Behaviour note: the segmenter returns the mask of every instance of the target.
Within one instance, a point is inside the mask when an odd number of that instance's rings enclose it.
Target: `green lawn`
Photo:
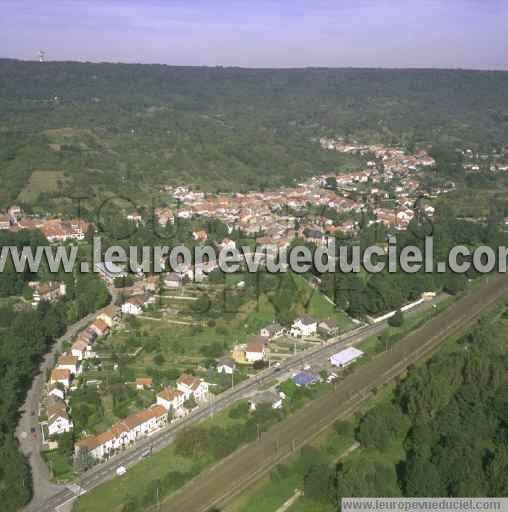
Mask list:
[[[342,330],[346,330],[350,328],[354,325],[349,317],[343,311],[337,310],[333,304],[318,290],[311,287],[305,277],[294,274],[294,278],[299,290],[303,296],[301,307],[302,312],[306,312],[310,316],[320,320],[334,318],[337,322],[338,327]]]
[[[62,453],[57,450],[50,451],[46,451],[41,453],[48,467],[52,470],[54,479],[60,481],[68,481],[74,479],[75,475],[72,465],[67,458]]]
[[[28,183],[22,190],[18,196],[18,200],[25,203],[35,202],[41,193],[45,192],[49,193],[59,191],[59,183],[65,181],[64,173],[61,171],[35,170],[32,174]]]

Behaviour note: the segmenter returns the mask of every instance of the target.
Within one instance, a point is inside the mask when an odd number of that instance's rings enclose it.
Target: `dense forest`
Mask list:
[[[144,65],[0,61],[0,174],[4,186],[0,192],[0,204],[17,199],[23,203],[47,205],[56,197],[55,205],[63,206],[62,197],[89,196],[107,191],[130,193],[135,197],[141,190],[154,192],[160,184],[188,184],[208,190],[241,190],[293,183],[295,179],[325,171],[356,167],[357,159],[320,149],[317,139],[324,135],[350,136],[369,142],[377,141],[391,144],[442,143],[452,146],[470,144],[479,149],[497,147],[506,143],[505,136],[508,126],[508,73],[431,70],[368,70],[346,69],[260,70]]]
[[[361,446],[361,452],[331,467],[323,463],[319,451],[313,452],[313,460],[308,460],[302,473],[306,500],[334,505],[340,508],[340,498],[351,496],[382,496],[463,497],[506,496],[508,492],[508,361],[506,351],[506,306],[501,311],[483,319],[464,336],[436,355],[426,364],[411,368],[407,376],[397,385],[392,400],[382,400],[360,418],[355,427],[348,420],[336,423],[337,432],[344,434],[355,428],[354,435]]]

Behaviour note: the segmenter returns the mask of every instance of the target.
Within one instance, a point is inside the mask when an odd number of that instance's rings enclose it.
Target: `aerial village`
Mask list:
[[[320,143],[324,149],[373,155],[364,169],[344,174],[332,173],[316,176],[293,187],[245,194],[207,194],[182,186],[161,188],[170,200],[169,205],[155,210],[159,226],[171,225],[179,219],[217,219],[227,226],[230,233],[236,231],[255,239],[257,245],[284,248],[297,238],[319,245],[326,244],[330,236],[355,234],[359,228],[359,215],[368,205],[372,213],[369,223],[380,223],[395,230],[405,229],[415,214],[413,206],[420,187],[417,171],[434,167],[435,163],[425,150],[409,156],[401,149],[345,143],[339,140],[321,139]],[[150,375],[138,367],[132,379],[124,381],[136,404],[134,411],[98,432],[80,431],[74,433],[76,456],[85,453],[96,461],[104,460],[169,424],[180,421],[197,408],[209,406],[215,395],[267,368],[280,369],[285,359],[299,352],[335,339],[356,323],[350,317],[343,323],[328,313],[321,315],[300,315],[288,325],[283,325],[270,318],[253,333],[247,334],[240,330],[229,337],[228,352],[201,357],[197,364],[171,379]],[[112,272],[102,264],[96,268],[116,300],[98,314],[90,324],[65,344],[48,376],[45,392],[38,411],[45,443],[50,449],[58,445],[58,437],[74,428],[72,396],[84,387],[102,388],[105,374],[119,374],[119,363],[115,361],[114,344],[107,341],[123,336],[135,349],[129,355],[133,361],[142,356],[148,349],[140,340],[132,340],[131,329],[141,332],[136,322],[152,325],[164,321],[176,329],[199,329],[179,304],[199,301],[192,283],[192,268],[186,276],[167,273],[162,278],[138,272],[129,286],[117,289],[118,280],[128,273]],[[51,244],[82,242],[93,225],[82,220],[27,217],[19,206],[12,206],[0,219],[0,230],[39,229]],[[307,365],[287,377],[297,386],[311,386],[324,379],[330,381],[364,353],[360,350],[350,347],[330,357],[325,366],[313,368]],[[32,306],[37,307],[41,301],[53,302],[66,295],[65,285],[60,282],[33,283]],[[252,410],[260,403],[270,403],[273,408],[281,408],[286,395],[275,386],[248,398]],[[209,236],[205,222],[192,235],[196,242],[205,244]],[[142,215],[134,211],[126,213],[126,219],[136,224],[147,222]],[[235,247],[235,241],[227,237],[218,242],[220,247]],[[430,194],[439,195],[453,189],[452,182],[448,188],[433,190]],[[163,296],[172,301],[170,307],[162,308],[159,301]],[[429,201],[423,206],[430,217],[434,210]],[[162,364],[164,359],[160,354],[149,361]],[[336,212],[335,219],[325,215],[324,210]]]

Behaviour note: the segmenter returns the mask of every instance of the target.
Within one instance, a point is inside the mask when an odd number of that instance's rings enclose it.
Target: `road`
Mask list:
[[[385,321],[378,324],[363,326],[348,333],[329,340],[326,344],[313,347],[292,357],[281,363],[279,368],[272,367],[261,372],[254,377],[217,396],[208,406],[199,408],[185,418],[145,438],[140,439],[134,446],[112,458],[108,461],[93,468],[83,475],[79,484],[79,490],[75,485],[72,490],[67,487],[59,488],[53,495],[47,496],[44,502],[38,502],[38,509],[27,509],[28,512],[53,512],[55,508],[72,500],[81,492],[87,492],[103,482],[115,477],[115,468],[121,465],[128,466],[142,460],[144,452],[148,449],[158,451],[171,443],[177,432],[191,424],[203,421],[218,412],[226,408],[236,401],[253,394],[256,390],[282,376],[301,369],[304,364],[310,364],[316,361],[322,361],[342,349],[361,342],[367,338],[383,331],[387,325]],[[441,296],[436,298],[434,302],[427,302],[416,308],[407,314],[413,314],[431,307],[447,297]]]
[[[50,352],[46,354],[27,394],[24,404],[20,410],[21,414],[16,431],[16,435],[22,452],[28,459],[32,473],[33,497],[29,505],[24,509],[28,512],[39,512],[44,503],[54,495],[65,491],[66,487],[56,485],[51,482],[51,476],[48,468],[41,455],[42,443],[42,436],[39,425],[38,416],[39,407],[46,380],[46,373],[54,367],[56,354],[62,351],[63,342],[71,339],[92,322],[102,310],[98,310],[75,323],[68,328],[64,335],[55,342]],[[31,436],[32,428],[36,432],[36,436]]]
[[[408,366],[429,357],[443,340],[460,332],[496,301],[508,293],[508,278],[504,275],[489,278],[485,285],[460,300],[420,328],[411,333],[389,350],[360,366],[350,375],[338,384],[333,392],[309,403],[301,410],[290,416],[262,435],[261,439],[236,452],[226,460],[221,462],[199,475],[180,490],[162,503],[159,512],[204,512],[216,506],[222,506],[249,486],[267,474],[277,465],[293,454],[302,446],[310,442],[331,425],[337,418],[346,416],[355,411],[364,399],[372,396],[372,392],[406,371]]]

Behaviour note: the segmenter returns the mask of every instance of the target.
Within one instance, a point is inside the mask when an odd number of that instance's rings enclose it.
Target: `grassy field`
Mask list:
[[[35,170],[30,177],[29,181],[19,194],[18,201],[25,203],[35,202],[41,193],[52,193],[57,192],[60,188],[60,184],[64,184],[65,180],[63,171]]]
[[[52,470],[53,478],[57,481],[69,481],[74,479],[75,475],[72,467],[69,463],[68,459],[61,453],[57,450],[42,452],[43,457],[51,472]]]
[[[354,325],[351,320],[344,312],[337,310],[333,304],[318,290],[313,288],[307,280],[303,277],[295,274],[294,277],[300,293],[302,294],[302,303],[300,308],[302,313],[305,313],[319,320],[330,319],[336,320],[338,327],[342,330],[348,330]]]

